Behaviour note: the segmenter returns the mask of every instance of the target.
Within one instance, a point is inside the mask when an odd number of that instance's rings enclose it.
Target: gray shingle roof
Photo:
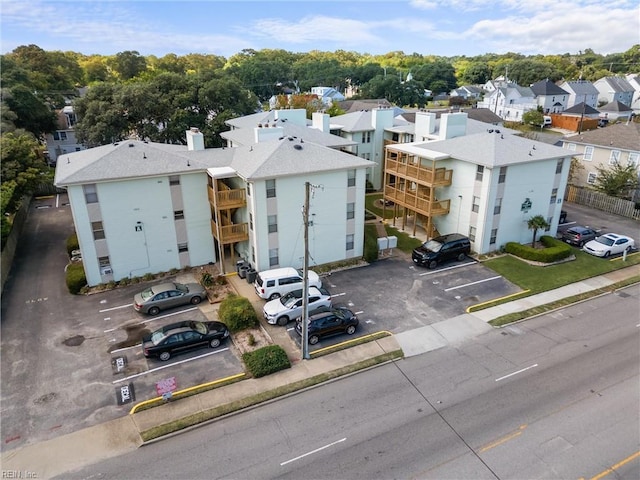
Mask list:
[[[542,95],[546,96],[553,95],[568,95],[569,92],[566,91],[554,83],[547,79],[535,83],[530,86],[531,89],[536,96],[540,96]]]
[[[566,137],[565,141],[569,143],[573,143],[598,146],[614,149],[614,148],[635,151],[640,151],[640,123],[632,122],[627,123],[619,123],[607,126],[608,127],[588,131],[578,135]]]
[[[590,115],[598,114],[600,112],[589,105],[582,102],[567,109],[565,109],[563,113],[567,114]]]
[[[582,80],[572,81],[562,83],[561,86],[563,89],[573,93],[578,96],[581,95],[596,95],[599,93],[596,87],[590,82]]]
[[[631,112],[632,110],[630,107],[618,101],[614,101],[607,104],[598,109],[602,112]]]

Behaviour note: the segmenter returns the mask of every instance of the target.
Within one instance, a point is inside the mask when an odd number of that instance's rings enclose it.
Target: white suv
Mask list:
[[[264,317],[269,324],[276,324],[280,326],[286,326],[289,321],[299,319],[303,314],[303,301],[302,288],[288,293],[281,297],[268,302],[263,306],[263,313]],[[308,308],[311,316],[311,312],[316,313],[320,309],[328,309],[332,306],[331,295],[327,290],[321,287],[309,287]]]
[[[254,287],[258,296],[264,299],[272,300],[280,297],[294,290],[302,288],[303,278],[303,271],[290,267],[281,268],[263,271],[258,273],[254,282]],[[322,283],[318,275],[312,271],[308,271],[309,286],[321,287]]]

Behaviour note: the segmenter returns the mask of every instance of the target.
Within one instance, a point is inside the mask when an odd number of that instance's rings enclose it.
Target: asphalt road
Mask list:
[[[552,479],[601,478],[633,479],[640,478],[639,341],[640,324],[637,315],[640,289],[637,285],[612,295],[607,295],[498,331],[493,331],[456,348],[446,348],[379,367],[240,413],[149,445],[126,455],[93,465],[63,478],[149,478],[354,478]]]

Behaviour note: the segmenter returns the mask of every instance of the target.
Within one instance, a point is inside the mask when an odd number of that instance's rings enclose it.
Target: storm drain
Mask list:
[[[85,340],[85,337],[81,335],[75,335],[63,341],[62,343],[67,346],[78,346],[82,344]]]

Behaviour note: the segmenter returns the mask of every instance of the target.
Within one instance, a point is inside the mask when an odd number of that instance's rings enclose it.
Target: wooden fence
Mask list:
[[[640,220],[640,209],[636,207],[635,202],[614,197],[611,197],[587,188],[568,185],[565,194],[565,201],[571,202],[592,207],[606,212],[638,220]]]

